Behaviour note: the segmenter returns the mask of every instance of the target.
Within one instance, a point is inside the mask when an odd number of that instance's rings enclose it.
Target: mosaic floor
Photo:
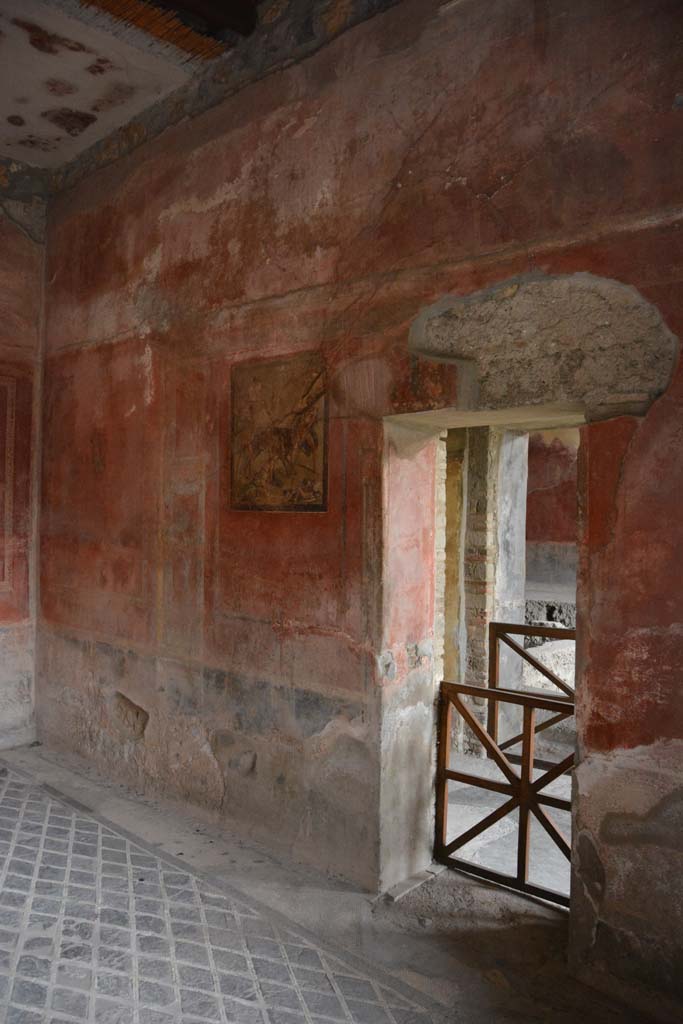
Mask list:
[[[64,803],[26,777],[0,764],[0,1024],[46,1024],[85,1021],[101,1024],[167,1024],[207,1022],[225,1024],[429,1024],[438,1019],[410,998],[410,989],[362,969],[353,956],[327,950],[292,925],[178,865],[173,859],[161,858],[129,836]]]

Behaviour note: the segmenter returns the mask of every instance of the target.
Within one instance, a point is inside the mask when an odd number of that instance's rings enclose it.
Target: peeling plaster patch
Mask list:
[[[143,737],[149,721],[149,713],[121,693],[117,692],[112,699],[112,717],[119,730],[125,733],[132,739],[139,739]]]
[[[0,627],[0,750],[32,741],[35,737],[33,718],[33,648],[29,629],[24,626],[17,627]]]
[[[58,139],[52,138],[40,137],[32,134],[19,139],[18,144],[28,149],[36,151],[49,152],[56,150],[58,146]]]
[[[157,245],[152,251],[146,254],[143,263],[143,277],[153,279],[158,277],[161,268],[162,260],[162,249],[161,245]]]
[[[418,645],[417,652],[419,657],[431,660],[434,654],[434,643],[432,638],[423,639]]]
[[[426,662],[429,663],[433,656],[433,643],[431,639],[427,639],[417,643],[412,643],[406,644],[407,665],[410,670],[420,667]]]
[[[89,74],[97,76],[102,75],[114,70],[122,70],[108,58],[104,57],[99,57],[91,65],[87,66],[86,70]]]
[[[394,656],[391,651],[386,651],[378,656],[378,668],[381,675],[391,681],[395,680],[397,671]]]
[[[637,816],[621,813],[610,813],[605,817],[600,834],[603,841],[609,844],[649,844],[680,851],[683,834],[683,787],[666,796],[644,816]]]
[[[337,0],[322,16],[326,31],[333,35],[341,32],[350,19],[353,8],[352,0]]]
[[[34,23],[16,18],[11,22],[28,34],[30,46],[44,54],[57,55],[63,50],[74,52],[91,52],[80,42],[56,34]]]
[[[246,161],[242,166],[242,176],[235,182],[221,185],[209,196],[203,199],[192,196],[172,204],[160,212],[160,221],[173,221],[183,214],[198,214],[205,213],[224,206],[229,201],[237,198],[240,194],[240,186],[244,175],[248,173],[250,164]]]
[[[426,730],[430,735],[430,728],[433,718],[433,705],[420,700],[408,705],[400,707],[389,708],[390,715],[383,725],[383,735],[388,736],[403,729],[414,730]]]
[[[257,755],[255,751],[245,751],[228,765],[240,775],[245,777],[254,773],[256,769]]]
[[[77,87],[71,83],[61,79],[51,78],[46,80],[44,84],[46,89],[51,95],[62,96],[73,94],[77,91]]]
[[[219,730],[213,734],[209,742],[211,751],[222,772],[232,772],[244,777],[254,774],[256,770],[257,754],[253,749],[241,749],[233,732]]]
[[[651,745],[624,750],[590,754],[581,761],[574,773],[577,794],[588,810],[597,792],[607,786],[614,794],[606,807],[611,811],[615,810],[616,799],[635,814],[644,815],[664,796],[680,786],[683,757],[683,740],[664,740]]]
[[[292,138],[298,139],[309,131],[317,122],[319,117],[319,113],[306,117],[302,123],[294,133]]]
[[[32,240],[40,243],[44,242],[46,221],[46,204],[42,197],[36,195],[28,202],[10,198],[0,198],[0,209],[4,215],[29,236]]]
[[[91,110],[97,112],[102,112],[114,109],[119,106],[125,103],[135,94],[136,90],[134,86],[125,82],[117,82],[112,84],[92,106]]]
[[[145,338],[154,332],[150,321],[154,320],[160,329],[166,330],[170,321],[167,315],[156,314],[160,304],[156,300],[154,295],[150,295],[151,288],[141,287],[137,291],[135,297],[135,308],[139,316],[140,324],[139,333],[141,338]],[[165,303],[165,313],[167,314],[170,308],[170,303]]]
[[[335,743],[341,738],[349,739],[364,747],[368,740],[367,729],[360,717],[350,719],[340,715],[325,723],[320,732],[308,738],[312,741],[313,748],[320,754],[329,747],[330,743]]]
[[[336,731],[339,727],[346,728],[356,709],[356,705],[306,690],[295,690],[293,708],[297,731],[306,739],[313,737],[323,737],[330,730]]]
[[[578,838],[577,849],[579,861],[578,868],[579,874],[588,894],[596,906],[601,902],[605,887],[605,871],[595,845],[587,833],[581,833]]]
[[[60,128],[72,137],[77,137],[91,125],[96,122],[97,118],[94,114],[70,108],[59,108],[42,112],[41,116],[57,127]]]
[[[144,398],[145,406],[149,407],[153,401],[155,393],[153,370],[153,359],[152,350],[150,346],[146,344],[144,352],[140,360],[142,370],[144,377]]]

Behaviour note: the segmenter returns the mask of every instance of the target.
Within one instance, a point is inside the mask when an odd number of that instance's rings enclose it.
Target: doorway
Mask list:
[[[435,858],[445,864],[564,906],[569,904],[571,835],[571,778],[576,740],[574,713],[577,535],[577,458],[580,434],[576,427],[527,430],[482,426],[449,430],[446,435],[447,467],[443,496],[446,523],[442,604],[444,680],[440,689]]]

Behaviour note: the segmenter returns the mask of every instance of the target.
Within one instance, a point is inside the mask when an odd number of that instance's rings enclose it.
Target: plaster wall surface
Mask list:
[[[509,431],[500,432],[495,501],[496,529],[495,584],[493,621],[523,624],[525,617],[525,545],[528,462],[528,434]],[[523,686],[523,660],[503,644],[499,644],[499,660],[500,686],[516,688]],[[519,717],[515,710],[503,704],[499,709],[499,725],[501,739],[518,733]]]
[[[529,441],[526,547],[526,567],[527,589],[530,599],[539,599],[554,592],[559,596],[566,592],[568,600],[573,600],[572,594],[576,589],[578,521],[577,494],[577,459],[579,432],[574,430],[540,432],[531,435]]]
[[[457,406],[456,369],[408,355],[408,330],[418,312],[444,295],[464,295],[527,271],[563,276],[587,272],[632,286],[660,311],[673,334],[683,331],[680,108],[675,104],[683,10],[674,3],[459,3],[408,0],[347,33],[313,57],[259,82],[214,110],[163,135],[56,199],[50,218],[42,513],[39,705],[41,737],[52,745],[79,750],[122,779],[184,797],[242,821],[299,857],[372,887],[406,867],[379,838],[386,819],[405,832],[415,805],[392,799],[385,783],[406,734],[415,740],[413,765],[430,774],[433,679],[430,649],[434,618],[432,579],[435,451],[395,465],[415,499],[395,525],[401,542],[388,560],[386,543],[398,534],[382,512],[387,466],[395,462],[381,423],[386,415]],[[683,391],[680,373],[646,416],[589,426],[583,602],[591,624],[583,650],[582,758],[656,744],[682,735],[676,665],[680,663],[680,458]],[[330,392],[329,511],[321,514],[237,512],[229,504],[229,372],[237,362],[313,350],[324,353]],[[575,918],[573,945],[576,966],[607,977],[617,946],[595,958],[595,920],[619,937],[623,924],[609,894]],[[672,981],[664,970],[640,978],[624,959],[618,969],[644,991]],[[618,790],[620,807],[596,794],[593,819],[630,807],[626,786]],[[657,936],[657,918],[644,891],[634,911]],[[420,837],[430,809],[420,795]]]
[[[680,668],[683,658],[680,564],[683,534],[675,507],[680,490],[681,398],[680,376],[644,420],[625,418],[583,428],[579,473],[581,503],[578,619],[587,623],[577,642],[577,723],[580,759],[575,785],[576,802],[574,880],[575,933],[569,948],[573,965],[583,977],[613,991],[620,987],[645,1009],[654,1008],[664,1020],[677,1020],[681,1006],[680,941],[683,900],[679,879],[680,835],[682,713],[680,703]],[[645,993],[658,992],[653,1002]]]
[[[505,431],[501,436],[498,464],[497,499],[497,550],[495,595],[496,599],[495,616],[499,621],[512,622],[524,622],[525,547],[528,463],[528,435]]]
[[[440,438],[425,438],[423,431],[388,424],[386,430],[383,490],[385,498],[383,568],[384,589],[383,648],[379,661],[382,676],[381,699],[380,800],[380,889],[386,888],[426,867],[431,861],[434,808],[433,771],[436,697],[443,664],[442,653],[435,648],[435,635],[437,563],[438,487],[444,487],[438,470],[446,468],[440,455],[445,455]],[[445,537],[438,537],[438,551],[443,552]]]
[[[21,221],[17,221],[0,206],[0,749],[32,741],[35,737],[34,707],[35,596],[33,582],[34,528],[33,505],[35,493],[33,477],[35,441],[33,433],[35,389],[38,371],[42,306],[43,245],[27,232]]]

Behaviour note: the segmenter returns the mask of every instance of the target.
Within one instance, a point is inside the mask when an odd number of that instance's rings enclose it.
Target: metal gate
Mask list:
[[[544,792],[550,784],[573,769],[574,753],[553,764],[535,756],[536,737],[541,732],[574,715],[574,689],[553,673],[527,650],[511,638],[516,635],[575,640],[575,630],[523,626],[503,623],[490,623],[490,666],[488,687],[442,682],[439,713],[435,859],[445,865],[567,907],[570,900],[566,894],[529,882],[529,861],[532,817],[537,820],[565,857],[571,859],[570,841],[547,813],[546,808],[571,811],[571,801]],[[458,850],[506,816],[519,810],[516,875],[506,874],[455,856]],[[448,841],[448,780],[506,795],[509,799],[475,825]],[[451,741],[454,710],[467,724],[482,745],[485,756],[493,761],[505,778],[501,781],[458,770],[456,752],[455,767],[451,767]],[[500,683],[500,643],[504,643],[556,687],[559,693],[501,688]],[[522,709],[523,721],[521,732],[498,743],[500,705],[512,705]],[[466,699],[476,698],[489,704],[485,728]],[[513,755],[509,749],[521,743],[521,754]],[[548,718],[538,721],[538,712],[550,713]]]

